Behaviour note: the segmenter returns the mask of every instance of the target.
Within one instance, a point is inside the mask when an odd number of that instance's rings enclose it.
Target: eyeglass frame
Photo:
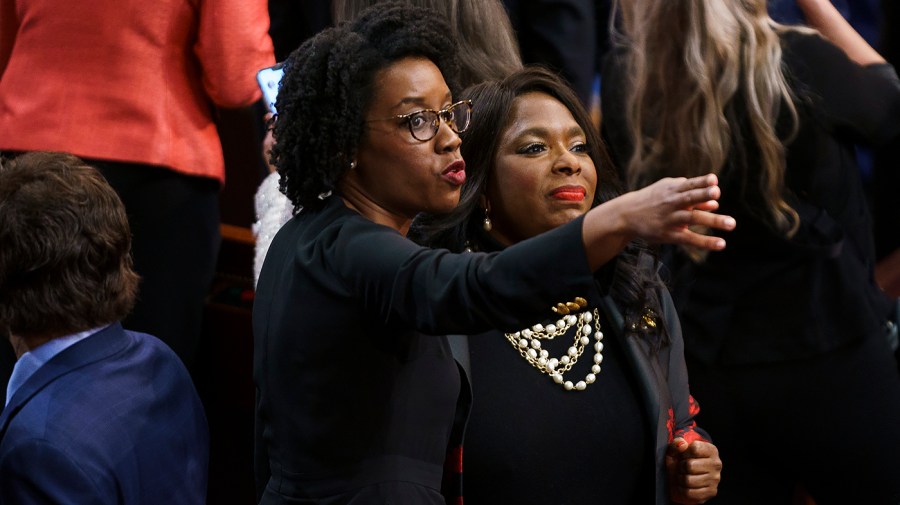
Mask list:
[[[443,109],[438,110],[430,109],[423,109],[404,114],[394,116],[386,118],[369,119],[364,122],[403,119],[412,137],[416,140],[422,142],[427,142],[433,139],[437,134],[440,129],[440,123],[443,122],[453,131],[458,134],[467,130],[471,123],[471,116],[473,109],[473,102],[469,99],[465,99],[454,103]],[[431,112],[436,113],[439,120],[430,137],[423,139],[418,138],[414,132],[411,122],[411,117],[425,112]],[[449,114],[451,109],[465,103],[469,110],[469,120],[465,127],[460,130],[458,130],[451,125],[450,121],[445,118],[445,115]]]

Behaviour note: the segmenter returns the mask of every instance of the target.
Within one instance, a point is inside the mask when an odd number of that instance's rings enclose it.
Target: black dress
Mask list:
[[[464,464],[464,494],[467,505],[509,503],[524,504],[586,505],[600,503],[607,505],[634,505],[651,503],[652,473],[650,434],[638,391],[620,344],[610,331],[605,336],[602,369],[595,382],[582,391],[567,391],[523,359],[501,332],[494,332],[469,337],[473,402],[465,439]],[[544,346],[552,356],[561,356],[572,343],[574,329]],[[593,353],[586,349],[579,362],[569,373],[579,379],[590,371]],[[601,319],[601,329],[609,324]]]

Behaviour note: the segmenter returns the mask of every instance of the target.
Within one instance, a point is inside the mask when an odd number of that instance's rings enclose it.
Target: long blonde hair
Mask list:
[[[742,126],[729,123],[726,110],[735,98],[739,98],[746,120],[745,128],[758,148],[758,179],[767,215],[775,229],[787,236],[794,235],[799,223],[797,212],[785,201],[784,178],[786,165],[784,145],[775,130],[781,106],[786,106],[796,129],[797,113],[793,98],[782,68],[782,52],[778,32],[789,29],[774,22],[767,14],[765,0],[617,0],[616,9],[621,11],[623,41],[626,48],[626,68],[629,89],[625,104],[630,134],[635,143],[627,168],[629,186],[642,187],[664,176],[690,176],[721,172],[732,148],[733,130]]]

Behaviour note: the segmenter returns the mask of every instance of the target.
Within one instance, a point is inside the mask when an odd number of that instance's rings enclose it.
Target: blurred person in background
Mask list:
[[[723,460],[729,465],[715,502],[726,504],[788,504],[799,483],[820,505],[853,503],[892,504],[900,503],[900,378],[886,337],[892,302],[874,281],[875,257],[870,214],[854,151],[854,143],[887,144],[900,138],[900,82],[895,71],[846,21],[828,0],[798,0],[811,28],[780,26],[767,15],[765,0],[619,0],[622,42],[604,69],[604,128],[615,159],[624,167],[631,187],[637,188],[663,177],[715,172],[722,180],[721,211],[734,215],[741,225],[729,238],[729,248],[718,255],[681,248],[671,251],[672,290],[682,321],[692,391],[704,404],[698,421],[714,435]]]
[[[124,330],[120,322],[132,308],[138,291],[138,277],[131,268],[129,227],[122,202],[100,173],[71,154],[30,152],[0,166],[0,333],[11,342],[18,358],[8,388],[7,402],[0,417],[0,505],[80,504],[157,505],[162,504],[201,505],[206,502],[209,435],[204,411],[185,366],[169,347],[150,335]]]
[[[0,0],[0,150],[8,157],[31,150],[64,151],[78,155],[100,170],[124,201],[133,235],[134,268],[142,278],[140,294],[133,312],[122,322],[127,328],[152,333],[168,344],[190,367],[201,335],[203,304],[214,273],[220,240],[218,197],[225,173],[222,149],[215,122],[216,107],[233,108],[251,105],[262,97],[254,76],[259,69],[274,64],[265,0],[162,0],[156,3],[139,0]]]

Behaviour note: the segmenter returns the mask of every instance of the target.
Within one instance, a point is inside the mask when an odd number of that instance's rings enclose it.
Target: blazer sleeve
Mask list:
[[[200,0],[199,5],[199,22],[197,40],[194,49],[202,69],[202,80],[205,91],[217,106],[229,108],[248,106],[262,97],[256,82],[256,72],[275,63],[272,42],[268,33],[269,21],[266,0]]]
[[[532,319],[535,313],[551,313],[551,307],[559,302],[570,301],[579,296],[590,301],[594,292],[593,279],[584,250],[581,232],[583,216],[572,222],[496,253],[487,254],[475,253],[453,254],[446,250],[421,247],[396,232],[388,232],[378,225],[373,226],[364,219],[355,220],[355,225],[342,226],[338,239],[330,242],[335,251],[320,255],[331,260],[330,266],[344,283],[346,290],[362,301],[364,308],[386,324],[398,324],[431,334],[463,333],[470,334],[497,328],[503,331],[514,331]]]
[[[0,79],[2,79],[5,69],[9,62],[17,34],[19,22],[14,0],[0,0]]]
[[[794,82],[793,86],[801,99],[809,100],[814,115],[828,131],[844,134],[857,141],[881,146],[900,135],[900,81],[893,67],[887,64],[861,66],[853,61],[837,46],[817,35],[791,34],[786,40],[784,56],[789,76]]]
[[[687,369],[684,356],[684,344],[679,319],[671,296],[667,289],[661,289],[660,299],[663,310],[663,314],[670,341],[670,347],[668,355],[668,384],[672,405],[668,414],[668,427],[670,443],[675,437],[682,437],[689,443],[698,440],[711,441],[709,435],[703,430],[698,427],[694,419],[698,415],[700,410],[699,405],[690,393]]]
[[[0,503],[22,505],[39,505],[72,503],[82,505],[117,505],[117,495],[114,485],[99,485],[65,452],[43,440],[29,440],[17,445],[0,459]]]

